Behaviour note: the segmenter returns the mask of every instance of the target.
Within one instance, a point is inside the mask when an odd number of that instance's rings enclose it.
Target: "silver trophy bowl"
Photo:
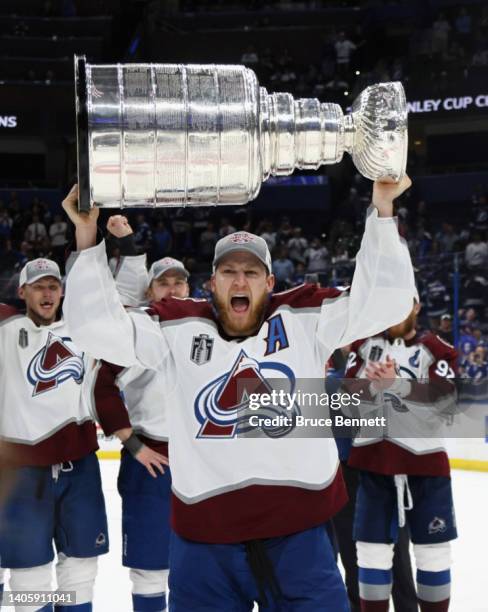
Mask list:
[[[75,56],[79,199],[80,210],[89,210],[92,206],[121,208],[126,207],[203,206],[222,204],[242,205],[257,197],[262,183],[270,176],[289,175],[296,169],[316,169],[322,165],[339,163],[345,151],[350,154],[358,171],[369,179],[396,182],[405,174],[407,151],[407,111],[403,86],[398,82],[383,83],[366,88],[355,101],[350,114],[344,115],[339,105],[319,102],[316,98],[295,100],[289,93],[270,94],[259,85],[255,73],[244,66],[228,65],[127,64],[99,65],[87,64],[84,56]]]

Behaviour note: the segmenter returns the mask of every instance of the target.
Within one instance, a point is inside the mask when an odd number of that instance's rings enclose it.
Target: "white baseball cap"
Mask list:
[[[62,278],[58,264],[55,261],[43,258],[37,258],[37,259],[27,262],[21,270],[19,280],[19,288],[25,284],[31,284],[44,277],[51,276],[57,279],[61,284]]]
[[[158,278],[170,270],[174,271],[179,272],[187,278],[191,275],[189,273],[182,262],[176,259],[169,257],[165,257],[165,258],[158,260],[152,264],[149,270],[148,277],[149,286],[155,278]]]
[[[270,275],[272,271],[272,264],[271,255],[266,241],[261,237],[251,233],[243,231],[239,231],[228,235],[220,239],[215,246],[215,251],[213,263],[213,271],[215,272],[217,266],[220,260],[229,253],[245,251],[252,254],[260,260],[264,264]]]

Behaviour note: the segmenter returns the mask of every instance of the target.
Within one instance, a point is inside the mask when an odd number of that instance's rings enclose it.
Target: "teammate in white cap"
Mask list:
[[[400,322],[411,309],[414,293],[413,271],[407,247],[401,240],[392,214],[393,200],[411,184],[407,177],[398,185],[375,183],[361,248],[357,255],[355,276],[350,290],[322,289],[309,284],[271,296],[274,284],[268,248],[260,237],[243,231],[231,234],[217,243],[211,286],[214,301],[166,299],[152,305],[148,313],[124,311],[107,263],[103,244],[95,245],[97,211],[85,216],[78,214],[75,200],[68,198],[63,204],[76,226],[79,254],[68,277],[65,312],[79,342],[96,356],[126,367],[135,365],[162,371],[173,384],[168,388],[170,455],[172,474],[172,534],[170,562],[170,610],[252,611],[254,600],[271,610],[346,612],[349,608],[346,593],[323,525],[346,501],[334,439],[288,435],[294,428],[270,430],[264,425],[252,425],[248,411],[250,393],[268,394],[276,377],[293,388],[299,378],[323,379],[324,366],[334,349]],[[282,406],[273,406],[279,416],[287,415]]]
[[[27,263],[20,273],[19,296],[26,302],[26,315],[9,316],[0,324],[0,424],[2,477],[10,478],[13,483],[0,509],[0,558],[2,566],[10,569],[10,587],[12,591],[51,591],[53,543],[58,555],[56,569],[58,590],[73,592],[56,604],[56,611],[89,612],[92,608],[93,589],[97,568],[97,556],[108,551],[107,523],[98,462],[95,452],[98,448],[95,427],[85,400],[83,383],[88,360],[72,340],[66,321],[58,317],[62,291],[62,278],[58,265],[53,261],[41,258]],[[47,599],[36,605],[12,602],[18,610],[53,610],[53,605]]]

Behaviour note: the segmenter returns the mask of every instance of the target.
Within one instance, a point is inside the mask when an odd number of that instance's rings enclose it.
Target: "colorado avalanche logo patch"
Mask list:
[[[249,424],[249,395],[254,394],[268,394],[273,390],[267,379],[279,380],[284,383],[288,392],[292,393],[295,387],[295,377],[291,369],[283,364],[274,362],[260,362],[247,356],[246,351],[241,351],[231,369],[221,376],[207,384],[197,395],[194,405],[195,415],[201,426],[197,438],[233,438],[240,434],[244,434],[256,429]],[[268,406],[259,408],[259,415],[265,417],[272,417],[282,415],[293,417],[300,414],[300,408],[295,404],[290,411],[284,406]],[[281,426],[262,429],[263,433],[269,437],[281,437],[288,434],[295,426],[288,427]]]
[[[68,345],[72,343],[70,338],[62,338],[49,333],[46,345],[34,356],[29,364],[27,371],[27,377],[33,388],[33,397],[51,390],[71,378],[78,384],[81,384],[84,374],[84,364],[82,358],[77,354]]]
[[[395,412],[402,413],[409,412],[408,407],[403,403],[402,403],[401,399],[392,393],[388,393],[386,390],[383,394],[383,398],[386,405],[387,403]]]
[[[246,232],[236,232],[230,236],[228,241],[231,242],[238,244],[244,244],[255,241],[255,237],[253,235]]]
[[[172,265],[176,263],[177,264],[181,265],[178,261],[173,258],[169,257],[166,257],[158,261],[158,263],[161,267],[164,266]]]
[[[429,534],[444,533],[447,529],[447,525],[445,520],[436,516],[429,524],[428,526],[428,530]]]

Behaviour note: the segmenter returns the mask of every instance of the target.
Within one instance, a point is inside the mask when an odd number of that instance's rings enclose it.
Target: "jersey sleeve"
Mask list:
[[[415,294],[414,273],[407,245],[399,235],[395,218],[379,218],[377,209],[371,205],[368,211],[365,229],[360,249],[356,256],[356,265],[351,287],[334,298],[323,299],[317,333],[317,338],[330,353],[336,348],[350,344],[358,339],[373,336],[404,320],[411,311]]]
[[[6,321],[8,319],[13,316],[20,314],[18,310],[14,307],[10,305],[2,303],[0,303],[0,322]]]
[[[107,362],[101,361],[96,365],[93,378],[92,389],[93,406],[96,419],[102,428],[105,435],[110,436],[116,431],[131,427],[129,416],[121,394],[120,388],[118,384],[118,377],[124,372],[124,368]]]
[[[78,253],[68,274],[66,282],[66,292],[63,308],[63,312],[73,340],[79,348],[95,358],[126,367],[136,365],[155,370],[160,369],[170,350],[164,332],[159,323],[159,316],[147,316],[155,313],[139,310],[127,312],[123,306],[118,293],[115,281],[109,269],[105,252],[105,243],[101,243]]]
[[[148,285],[148,273],[146,265],[146,254],[138,255],[123,256],[115,273],[115,278],[116,286],[122,302],[125,306],[138,307],[145,301],[145,295]]]
[[[454,347],[447,343],[437,336],[429,333],[421,340],[427,350],[429,361],[426,365],[428,369],[427,379],[412,382],[410,393],[405,397],[406,401],[418,405],[429,405],[447,414],[452,414],[456,408],[457,392],[455,379],[458,371],[458,355]]]

